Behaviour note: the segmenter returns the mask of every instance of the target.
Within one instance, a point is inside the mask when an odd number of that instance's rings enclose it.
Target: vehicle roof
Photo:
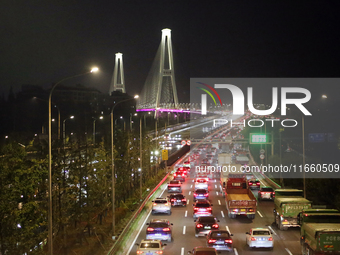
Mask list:
[[[251,230],[268,230],[269,232],[271,231],[267,228],[251,228]]]
[[[206,203],[210,204],[210,202],[206,200],[204,201],[198,201],[194,204],[208,204]]]
[[[159,197],[155,199],[162,200],[160,199],[167,200],[166,198],[165,198]]]
[[[166,219],[153,219],[149,222],[152,223],[168,223],[168,220]]]
[[[207,189],[196,189],[195,192],[207,192]]]
[[[315,236],[315,233],[321,231],[332,232],[337,231],[335,232],[340,232],[340,223],[305,223],[303,226],[307,229],[313,232]]]
[[[181,193],[173,193],[175,194],[170,194],[170,196],[179,196],[177,195],[185,196]]]
[[[281,203],[289,202],[291,203],[306,202],[310,203],[312,202],[304,198],[300,197],[277,197],[276,199],[275,197],[275,202],[277,201]]]
[[[269,186],[263,186],[260,188],[270,188],[274,190],[275,189]]]
[[[205,247],[195,247],[194,250],[197,251],[216,251],[216,249],[215,248]]]
[[[143,243],[154,243],[152,242],[156,243],[160,243],[161,241],[160,240],[150,239],[144,239],[140,242]]]

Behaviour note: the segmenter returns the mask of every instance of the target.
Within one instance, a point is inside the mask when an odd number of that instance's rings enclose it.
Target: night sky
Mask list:
[[[159,45],[163,28],[171,28],[178,95],[181,102],[188,99],[190,77],[339,77],[340,55],[340,14],[340,3],[336,1],[175,1],[82,1],[76,0],[60,1],[34,0],[30,1],[10,0],[2,0],[0,11],[0,77],[1,93],[8,93],[10,86],[17,92],[22,84],[33,84],[42,85],[46,88],[65,77],[83,72],[95,65],[100,68],[101,73],[69,81],[68,85],[80,83],[86,86],[97,87],[100,91],[108,93],[114,66],[114,53],[123,52],[126,86],[128,94],[140,93]],[[333,94],[340,89],[330,88],[319,88],[321,93]]]

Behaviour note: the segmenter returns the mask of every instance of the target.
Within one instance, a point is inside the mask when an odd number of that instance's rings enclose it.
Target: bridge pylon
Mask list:
[[[162,29],[162,35],[161,42],[152,66],[149,73],[140,96],[140,100],[139,100],[137,105],[137,109],[157,109],[161,108],[165,108],[176,109],[178,106],[178,101],[176,85],[175,78],[173,56],[171,36],[171,29]]]
[[[110,90],[109,92],[110,96],[114,91],[119,91],[123,93],[126,93],[125,86],[124,72],[123,63],[123,54],[121,53],[116,53],[115,56],[115,63],[114,70],[110,86]]]

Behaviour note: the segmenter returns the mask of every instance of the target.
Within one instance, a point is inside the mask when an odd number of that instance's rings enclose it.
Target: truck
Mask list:
[[[218,156],[218,165],[221,166],[227,164],[231,164],[231,155],[228,153],[219,153]]]
[[[231,176],[236,174],[237,176],[241,176],[241,177],[245,176],[241,169],[241,165],[235,164],[222,164],[220,170],[220,191],[223,195],[224,198],[225,194],[225,191],[226,185],[229,175]]]
[[[274,221],[277,226],[279,230],[286,230],[290,227],[300,227],[298,220],[298,216],[301,211],[309,209],[312,207],[312,202],[302,197],[303,192],[302,190],[292,189],[275,189],[274,212],[273,210],[274,217]]]
[[[308,209],[299,213],[298,219],[301,226],[300,235],[300,240],[301,250],[303,255],[312,254],[340,254],[340,212],[335,209]]]
[[[226,183],[225,194],[226,209],[227,209],[229,219],[230,218],[236,218],[236,215],[244,215],[251,219],[255,219],[257,205],[257,201],[251,190],[249,188],[246,178],[243,173],[238,174],[230,174]]]

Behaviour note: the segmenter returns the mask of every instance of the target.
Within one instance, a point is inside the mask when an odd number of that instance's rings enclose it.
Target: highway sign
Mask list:
[[[189,140],[187,140],[186,145],[190,146],[191,145],[191,141]]]
[[[162,160],[168,160],[168,150],[162,150]]]
[[[309,135],[308,133],[309,142],[314,143],[326,142],[325,141],[325,134],[323,133],[310,133]]]
[[[261,158],[263,160],[265,157],[264,153],[263,155],[262,153],[260,156],[260,160]]]
[[[185,146],[186,145],[186,141],[184,140],[182,140],[181,143],[181,145]]]
[[[249,143],[252,144],[265,144],[269,143],[268,140],[267,135],[263,133],[250,133],[250,139]]]
[[[261,154],[264,154],[265,152],[264,148],[263,150],[262,148],[260,151]]]

